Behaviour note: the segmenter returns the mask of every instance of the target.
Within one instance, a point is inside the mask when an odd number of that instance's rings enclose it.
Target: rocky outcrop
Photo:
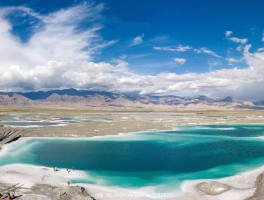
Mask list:
[[[201,192],[205,193],[207,195],[218,195],[230,190],[231,188],[231,187],[225,184],[215,181],[211,181],[209,182],[202,182],[197,185],[196,184],[196,189],[200,191]]]
[[[59,200],[63,199],[64,200],[96,200],[96,198],[92,196],[86,188],[79,186],[70,186],[60,187],[52,186],[44,184],[38,184],[33,186],[33,187],[29,189],[23,194],[23,198],[29,200],[35,200],[39,198],[40,195],[43,199],[48,199]]]
[[[263,200],[264,198],[264,172],[258,176],[256,181],[255,183],[256,189],[253,196],[249,198],[245,199],[248,200]]]
[[[0,133],[0,147],[5,144],[7,144],[17,140],[21,137],[24,131],[22,130],[18,130],[8,129],[6,130],[2,130]]]

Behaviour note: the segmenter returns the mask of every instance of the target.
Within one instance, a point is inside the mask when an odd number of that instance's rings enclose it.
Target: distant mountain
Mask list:
[[[226,102],[230,103],[233,102],[233,98],[229,96],[226,97],[220,100],[220,102]]]
[[[93,91],[83,90],[69,89],[65,89],[63,90],[56,90],[46,91],[28,92],[23,93],[21,92],[11,92],[5,93],[1,92],[0,94],[5,94],[11,96],[15,94],[23,96],[28,98],[32,100],[42,100],[48,98],[50,95],[55,94],[61,95],[78,96],[86,97],[97,94],[102,95],[106,95],[110,96],[115,94],[110,92]]]
[[[251,102],[245,101],[239,101],[233,100],[233,98],[229,96],[222,99],[216,98],[212,98],[202,95],[191,97],[184,97],[169,95],[164,96],[146,95],[140,95],[137,93],[119,93],[100,91],[94,91],[70,89],[63,90],[57,90],[32,92],[18,93],[10,92],[8,93],[0,92],[0,106],[31,106],[54,107],[113,107],[136,108],[159,109],[168,109],[172,108],[179,109],[222,109],[245,108],[250,108],[254,109],[255,105]]]
[[[11,105],[24,106],[33,105],[34,102],[31,100],[21,95],[12,94],[12,95],[3,94],[4,93],[0,94],[0,105],[3,106],[13,106]]]

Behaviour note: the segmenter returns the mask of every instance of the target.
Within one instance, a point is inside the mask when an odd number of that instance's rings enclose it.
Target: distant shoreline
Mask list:
[[[22,112],[17,112],[17,110],[4,111],[0,111],[0,115],[12,115],[21,116],[21,118],[31,118],[35,119],[37,117],[41,119],[52,116],[54,118],[71,117],[84,118],[91,121],[86,123],[69,123],[65,126],[26,127],[19,127],[19,129],[24,129],[28,131],[22,136],[29,137],[89,137],[93,136],[116,135],[120,133],[157,130],[169,130],[173,127],[187,125],[209,125],[232,124],[264,124],[264,111],[247,111],[243,110],[221,111],[199,111],[155,112],[111,112],[107,111],[93,112],[56,110],[53,111],[49,110],[25,110]],[[7,129],[7,127],[0,127],[0,129]]]

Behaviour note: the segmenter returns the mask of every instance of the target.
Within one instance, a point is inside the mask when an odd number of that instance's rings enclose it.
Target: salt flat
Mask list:
[[[28,111],[26,109],[22,111],[10,111],[6,110],[0,115],[19,115],[20,118],[29,121],[33,119],[51,121],[55,121],[64,118],[73,118],[77,121],[73,123],[68,123],[64,126],[40,126],[36,127],[26,126],[17,128],[26,130],[24,137],[65,137],[78,138],[98,136],[122,134],[139,131],[168,130],[183,125],[238,124],[264,124],[264,111],[247,110],[213,111],[203,111],[199,112],[195,111],[157,112],[143,112],[137,111],[133,112],[121,111],[123,112],[103,111],[73,111],[55,110],[53,111],[47,110],[39,112],[37,109]],[[229,198],[241,200],[253,195],[255,188],[254,182],[256,178],[262,171],[262,168],[249,175],[239,175],[240,179],[236,177],[217,181],[230,184],[235,188],[241,189],[233,189],[228,192],[218,196],[208,196],[194,189],[195,185],[194,182],[183,185],[184,196],[177,197],[173,196],[173,199],[214,199],[225,200]],[[34,185],[43,184],[40,180],[44,175],[46,171],[42,169],[34,174],[39,176],[34,183],[31,175],[27,173],[27,168],[22,166],[23,170],[19,170],[22,167],[13,166],[0,169],[5,174],[1,180],[7,184],[15,183],[7,180],[18,180],[23,183],[29,188],[34,188]],[[104,191],[104,188],[95,188],[89,185],[90,193]],[[63,182],[62,187],[67,187],[65,179],[57,183],[54,178],[54,183],[58,188]],[[33,189],[28,194],[37,194],[38,192]],[[110,191],[118,192],[113,187]],[[2,130],[7,129],[10,127],[1,127]],[[20,174],[15,171],[24,172]],[[128,199],[123,197],[119,199]],[[132,199],[140,199],[139,197]],[[31,197],[27,196],[28,200]],[[244,187],[242,192],[242,187]]]

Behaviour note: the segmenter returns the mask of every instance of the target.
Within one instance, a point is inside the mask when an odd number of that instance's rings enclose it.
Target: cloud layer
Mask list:
[[[156,75],[146,75],[132,72],[128,69],[129,63],[117,59],[112,63],[94,61],[94,55],[100,53],[100,50],[110,45],[114,44],[114,41],[105,41],[101,38],[99,33],[103,26],[100,22],[100,14],[103,8],[102,4],[94,6],[86,4],[57,11],[47,15],[41,15],[26,7],[11,7],[1,8],[0,13],[0,71],[1,75],[0,80],[0,88],[4,91],[22,91],[43,90],[65,88],[71,88],[103,90],[125,92],[137,91],[143,94],[165,94],[188,95],[203,94],[213,96],[225,96],[230,95],[240,99],[264,99],[264,51],[258,51],[254,53],[250,52],[250,46],[247,40],[231,38],[232,32],[226,32],[226,37],[239,45],[243,44],[243,60],[249,67],[241,69],[224,69],[203,73],[192,73],[180,74],[163,72]],[[37,19],[40,23],[34,29],[33,33],[28,41],[24,42],[12,34],[12,25],[7,19],[8,14],[18,10]],[[154,49],[161,51],[170,51],[183,52],[193,49],[188,46],[179,46],[175,47],[154,47]],[[221,56],[206,48],[194,49],[196,53],[205,53],[215,57],[220,58]],[[142,43],[144,35],[134,38],[133,43],[135,45]],[[180,64],[184,64],[186,60],[182,58],[178,58],[174,60]],[[78,26],[85,22],[86,26],[85,28]],[[238,61],[229,59],[230,62],[236,63]]]

